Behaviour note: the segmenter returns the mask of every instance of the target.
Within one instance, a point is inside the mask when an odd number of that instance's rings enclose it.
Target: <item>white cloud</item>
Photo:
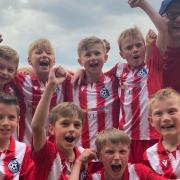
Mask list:
[[[118,52],[117,39],[121,31],[136,24],[140,28],[144,35],[150,27],[154,27],[150,20],[144,12],[138,8],[136,9],[131,9],[128,5],[126,0],[119,1],[115,0],[108,1],[106,0],[93,0],[89,1],[79,0],[37,0],[7,0],[5,1],[0,1],[0,17],[1,27],[0,31],[4,38],[3,44],[7,44],[13,47],[19,52],[20,56],[21,65],[27,65],[26,58],[27,60],[27,50],[29,43],[35,39],[44,37],[49,39],[55,47],[57,63],[63,64],[65,66],[73,69],[79,67],[77,63],[77,55],[76,50],[78,42],[84,37],[93,35],[105,38],[111,43],[111,51],[109,54],[109,60],[106,65],[105,69],[120,60]],[[154,0],[149,1],[157,10],[162,2],[160,1]]]

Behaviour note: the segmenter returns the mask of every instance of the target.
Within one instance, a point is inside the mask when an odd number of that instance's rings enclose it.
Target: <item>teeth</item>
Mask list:
[[[75,137],[71,136],[66,136],[65,139],[67,142],[72,143],[75,139]]]

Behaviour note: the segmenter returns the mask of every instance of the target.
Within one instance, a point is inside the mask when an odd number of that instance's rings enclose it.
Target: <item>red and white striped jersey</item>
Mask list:
[[[74,162],[71,162],[67,161],[63,153],[58,149],[54,143],[50,141],[46,141],[46,143],[44,146],[40,151],[32,153],[32,157],[34,161],[35,165],[35,179],[52,180],[68,180],[68,176],[70,175]],[[82,153],[84,149],[81,147],[75,147],[74,150],[75,155],[75,159]]]
[[[180,178],[180,144],[175,151],[171,152],[165,150],[162,144],[162,141],[160,141],[160,142],[147,149],[144,154],[144,163],[149,166],[157,173],[161,175],[170,179],[173,179]]]
[[[33,116],[36,108],[42,95],[45,88],[45,84],[44,84],[37,79],[37,77],[32,74],[26,74],[18,73],[15,79],[15,84],[18,89],[18,97],[20,101],[20,116],[19,135],[19,140],[28,144],[31,144],[32,139],[31,122]],[[56,105],[63,100],[64,83],[57,86],[51,100],[50,109]],[[46,120],[46,125],[47,127],[48,123]]]
[[[33,179],[32,175],[33,171],[33,166],[34,166],[33,162],[30,158],[31,150],[27,145],[18,141],[16,141],[12,138],[10,138],[10,144],[8,150],[4,151],[5,152],[0,152],[0,179],[3,180],[18,180],[22,178],[23,179]]]
[[[84,147],[84,148],[95,147],[95,144],[96,134],[101,131],[105,129],[114,127],[118,128],[119,114],[119,108],[118,85],[118,79],[115,78],[115,76],[110,76],[102,74],[97,82],[91,83],[87,83],[86,78],[85,76],[81,83],[77,88],[72,88],[72,84],[69,84],[67,92],[68,92],[68,96],[67,100],[72,101],[86,111],[84,120],[83,125],[82,134],[78,145]]]
[[[158,134],[154,128],[152,128],[148,120],[148,101],[150,96],[157,91],[162,88],[162,58],[157,48],[158,47],[153,46],[152,55],[148,61],[148,65],[143,65],[137,69],[133,70],[129,67],[127,63],[118,63],[115,67],[111,69],[109,73],[114,74],[119,78],[120,87],[119,91],[120,101],[120,129],[124,130],[128,134],[131,139],[136,140],[143,140],[158,139]]]
[[[159,176],[149,168],[146,166],[142,164],[128,164],[128,166],[125,170],[121,178],[123,180],[167,180],[166,178]],[[97,172],[93,174],[90,174],[87,179],[88,180],[105,180],[104,171],[104,170]]]

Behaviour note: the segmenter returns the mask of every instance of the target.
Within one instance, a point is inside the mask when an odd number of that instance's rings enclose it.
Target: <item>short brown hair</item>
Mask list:
[[[150,98],[148,105],[149,109],[149,115],[152,115],[153,105],[158,101],[163,100],[169,98],[173,98],[177,100],[180,106],[180,94],[178,92],[171,88],[164,88],[166,89],[162,89],[157,92],[151,97]]]
[[[142,39],[144,42],[144,38],[141,32],[138,27],[134,26],[133,28],[129,28],[125,30],[119,35],[118,42],[119,50],[123,49],[122,48],[121,43],[122,43],[122,39],[123,40],[127,37],[135,37],[139,36],[143,38]]]
[[[106,52],[106,47],[105,42],[101,39],[97,37],[93,36],[89,37],[88,37],[81,40],[78,45],[78,51],[77,49],[78,53],[78,56],[80,56],[81,52],[85,50],[87,50],[91,47],[96,44],[101,44],[103,48],[104,52]]]
[[[28,52],[28,53],[29,58],[32,54],[32,51],[36,49],[43,49],[49,51],[53,54],[54,54],[54,50],[52,45],[50,41],[47,39],[38,39],[34,41],[29,45]]]
[[[126,134],[121,130],[114,128],[108,128],[110,129],[106,129],[100,132],[96,137],[96,141],[95,141],[97,152],[100,152],[103,146],[109,141],[114,144],[119,143],[119,142],[130,147],[130,139],[127,134]]]
[[[12,61],[13,63],[17,65],[18,68],[19,61],[19,57],[17,51],[10,47],[11,46],[1,45],[0,48],[0,58],[2,58],[8,61]]]
[[[59,104],[53,108],[51,110],[49,114],[49,118],[48,116],[49,121],[51,124],[55,124],[55,123],[58,119],[60,117],[72,117],[76,116],[83,122],[84,111],[78,106],[75,104],[71,102],[63,102]]]
[[[19,117],[20,110],[18,100],[16,96],[9,94],[1,92],[0,93],[0,103],[8,105],[12,105],[16,106],[17,114]]]

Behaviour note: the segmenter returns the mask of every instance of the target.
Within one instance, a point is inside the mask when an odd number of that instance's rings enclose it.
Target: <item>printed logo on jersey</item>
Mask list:
[[[105,87],[103,87],[100,91],[100,95],[102,98],[106,98],[110,96],[110,94],[107,88]]]
[[[55,89],[55,92],[58,93],[59,93],[61,89],[60,88],[58,85]]]
[[[87,176],[87,174],[88,174],[86,170],[85,169],[80,172],[80,176],[79,179],[81,180],[85,180]]]
[[[167,160],[162,160],[162,164],[166,167],[167,167]]]
[[[19,163],[16,159],[14,159],[10,160],[10,162],[8,164],[8,168],[10,172],[15,173],[19,172],[20,168],[20,164]]]
[[[140,77],[145,77],[147,74],[147,70],[144,68],[143,68],[136,74]]]

